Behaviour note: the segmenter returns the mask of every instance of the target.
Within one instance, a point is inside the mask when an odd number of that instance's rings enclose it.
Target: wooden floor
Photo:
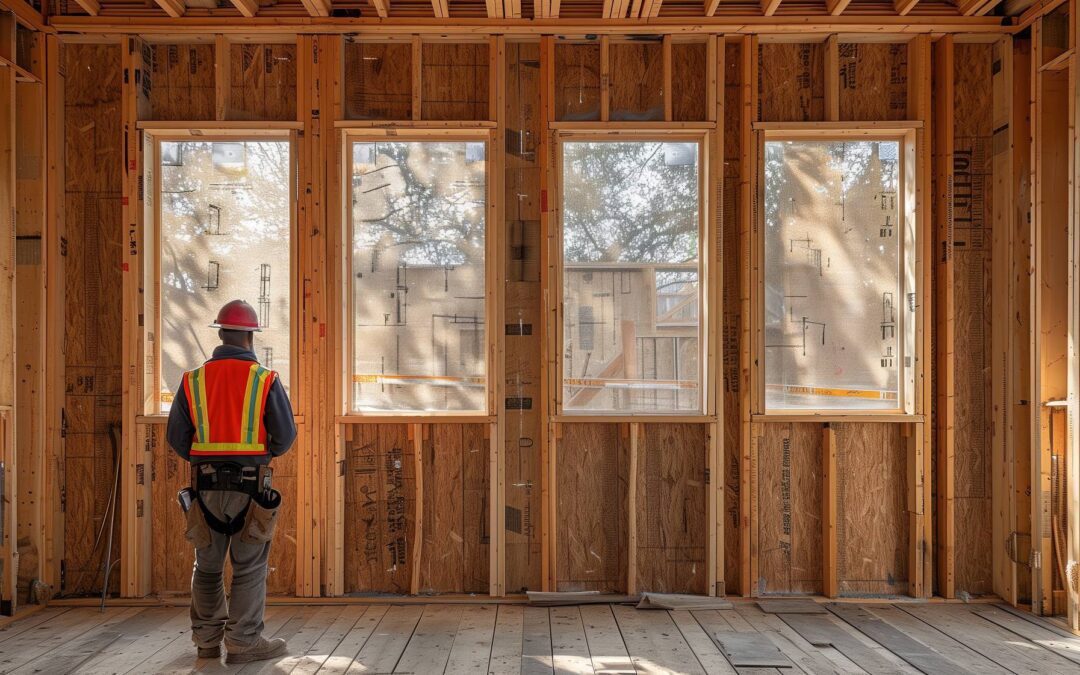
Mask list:
[[[904,673],[1080,673],[1080,639],[1047,622],[990,604],[828,604],[826,613],[805,613],[806,603],[789,606],[793,613],[765,613],[755,602],[735,600],[733,610],[662,611],[603,605],[551,608],[516,605],[395,605],[269,606],[265,634],[287,639],[290,651],[288,658],[240,667],[195,658],[186,608],[166,607],[106,609],[50,607],[0,628],[0,673],[354,673],[552,673],[833,673],[837,672]]]

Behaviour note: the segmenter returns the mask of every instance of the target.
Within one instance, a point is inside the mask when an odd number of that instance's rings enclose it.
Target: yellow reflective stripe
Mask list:
[[[251,416],[249,412],[253,386],[258,375],[259,364],[252,364],[249,370],[245,391],[241,404],[240,417],[240,438],[242,442],[249,443],[252,441],[251,434]]]
[[[193,443],[191,447],[191,454],[261,454],[265,453],[265,448],[263,444],[233,443]]]
[[[267,369],[259,368],[257,385],[251,405],[250,412],[248,436],[246,438],[246,442],[255,442],[259,439],[255,430],[259,428],[263,414],[263,408],[266,383],[269,378],[271,371]],[[251,437],[254,432],[255,437]]]
[[[198,437],[203,441],[209,440],[210,430],[209,419],[208,398],[206,393],[205,378],[205,368],[198,368],[191,373],[194,385],[192,389],[196,400],[195,404],[197,412],[198,428]]]

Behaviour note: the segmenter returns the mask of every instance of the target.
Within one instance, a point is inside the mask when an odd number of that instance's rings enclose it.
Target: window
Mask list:
[[[764,304],[765,398],[766,410],[830,409],[903,411],[909,407],[904,398],[912,391],[910,359],[914,352],[914,280],[906,252],[914,250],[905,210],[904,141],[897,139],[766,140],[764,188]]]
[[[701,205],[700,141],[689,141],[599,141],[567,140],[562,143],[562,282],[563,288],[562,407],[565,412],[666,413],[701,411],[702,349],[699,316],[701,301],[700,229]]]
[[[487,411],[486,308],[486,134],[483,140],[350,140],[351,174],[351,252],[352,364],[351,405],[353,411]]]
[[[157,412],[168,412],[183,372],[201,365],[219,343],[216,330],[208,327],[223,303],[240,297],[257,309],[262,332],[255,335],[256,354],[265,366],[277,371],[282,383],[289,389],[291,316],[290,301],[291,183],[290,144],[287,140],[247,140],[231,138],[219,141],[159,140],[156,144],[158,171],[157,184],[158,280],[160,290],[159,401]]]

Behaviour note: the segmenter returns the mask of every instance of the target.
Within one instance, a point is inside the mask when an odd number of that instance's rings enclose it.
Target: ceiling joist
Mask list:
[[[179,18],[185,14],[186,10],[186,5],[184,0],[156,0],[156,2],[170,17]]]
[[[315,17],[329,17],[332,10],[331,0],[302,0],[302,3],[310,16]]]
[[[248,18],[253,18],[258,13],[259,6],[256,0],[231,0],[234,7],[244,16]]]
[[[370,0],[372,6],[380,18],[388,18],[390,0]]]
[[[851,0],[826,0],[826,4],[830,15],[835,16],[840,16],[847,7]]]
[[[773,16],[781,3],[781,0],[761,0],[761,7],[764,16]]]
[[[994,9],[1002,0],[961,0],[958,4],[958,8],[961,14],[965,16],[984,16]]]
[[[101,7],[98,0],[76,0],[76,2],[89,16],[97,16],[100,12]]]
[[[901,16],[905,16],[918,4],[919,0],[894,0],[894,9],[897,14]]]

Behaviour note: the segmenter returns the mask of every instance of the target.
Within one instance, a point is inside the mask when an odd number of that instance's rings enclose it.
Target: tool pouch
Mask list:
[[[198,550],[212,544],[212,537],[210,528],[206,520],[202,509],[195,502],[198,498],[190,488],[186,488],[178,493],[178,500],[185,514],[186,524],[185,538]]]
[[[263,492],[252,498],[244,525],[238,536],[241,542],[247,544],[264,544],[271,541],[278,519],[278,512],[282,501],[281,494],[275,490],[269,490],[269,497],[265,497]]]

